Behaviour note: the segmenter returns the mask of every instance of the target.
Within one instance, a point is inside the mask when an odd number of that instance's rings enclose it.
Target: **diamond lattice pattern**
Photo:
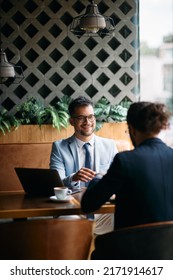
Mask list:
[[[27,96],[36,96],[43,100],[45,105],[52,104],[65,95],[70,96],[74,98],[82,94],[96,102],[103,96],[112,104],[117,104],[125,98],[133,101],[139,92],[138,80],[139,74],[137,69],[139,69],[138,45],[138,1],[134,0],[128,0],[124,1],[120,0],[95,1],[98,5],[100,12],[113,18],[116,26],[115,30],[111,36],[99,37],[84,37],[78,38],[70,32],[69,28],[73,18],[85,12],[87,1],[83,0],[72,0],[68,1],[60,0],[45,1],[35,0],[22,1],[14,0],[1,0],[1,6],[2,28],[2,48],[6,53],[9,61],[23,67],[25,79],[19,84],[5,84],[1,85],[0,94],[0,106],[5,108],[9,111],[15,111],[15,107],[25,100]]]

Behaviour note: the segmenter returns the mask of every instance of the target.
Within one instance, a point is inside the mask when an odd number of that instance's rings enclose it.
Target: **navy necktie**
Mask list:
[[[90,144],[89,143],[85,143],[83,146],[86,152],[85,157],[85,167],[91,169],[91,156],[89,148]],[[86,215],[87,219],[94,220],[94,214],[88,214]],[[89,182],[86,182],[85,184],[87,188],[89,183]]]
[[[85,143],[84,146],[83,146],[86,152],[85,157],[85,167],[91,169],[91,155],[89,149],[90,144],[89,143]]]

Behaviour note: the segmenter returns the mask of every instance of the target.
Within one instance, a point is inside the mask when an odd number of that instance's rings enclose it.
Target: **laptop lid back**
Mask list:
[[[63,186],[63,183],[57,170],[50,169],[32,168],[22,168],[16,167],[15,170],[18,177],[24,190],[27,194],[33,195],[46,196],[52,195],[55,193],[54,192],[53,188],[59,186]]]

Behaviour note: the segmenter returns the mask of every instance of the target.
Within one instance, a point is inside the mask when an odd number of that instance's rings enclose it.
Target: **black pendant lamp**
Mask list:
[[[85,14],[84,14],[73,19],[70,29],[70,30],[74,35],[81,36],[93,36],[110,35],[115,29],[115,25],[113,19],[110,17],[101,15],[99,12],[97,4],[94,3],[94,1],[88,1],[91,3],[87,6],[86,10]]]

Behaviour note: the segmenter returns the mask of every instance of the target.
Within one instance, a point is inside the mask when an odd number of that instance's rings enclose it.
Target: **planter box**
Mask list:
[[[0,144],[21,143],[48,143],[61,139],[66,138],[73,134],[74,130],[72,126],[68,126],[66,129],[62,129],[59,131],[56,129],[51,126],[53,125],[42,125],[41,128],[37,125],[21,125],[19,128],[4,135],[0,132]],[[97,135],[102,137],[109,138],[117,140],[126,140],[130,142],[131,145],[131,143],[128,132],[128,128],[126,122],[119,122],[115,123],[105,123],[102,128],[98,131],[96,133]]]

